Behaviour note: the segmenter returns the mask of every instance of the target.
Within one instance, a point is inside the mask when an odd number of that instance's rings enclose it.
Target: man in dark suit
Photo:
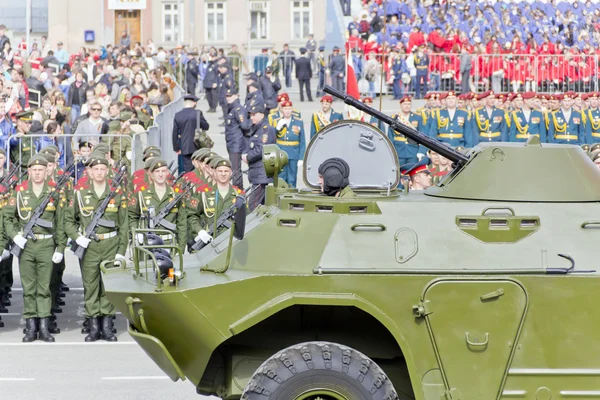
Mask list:
[[[307,49],[305,48],[301,48],[300,51],[301,56],[296,60],[296,77],[299,81],[300,97],[301,101],[304,102],[304,94],[303,87],[306,87],[306,90],[308,101],[312,102],[313,101],[311,93],[310,84],[310,80],[312,77],[312,69],[310,60],[306,57]]]
[[[194,167],[191,161],[191,155],[198,149],[194,142],[195,130],[198,128],[202,130],[209,130],[209,125],[201,111],[196,109],[198,98],[189,94],[184,97],[184,108],[175,114],[173,128],[173,148],[176,153],[182,156],[184,163],[184,172],[192,171]]]

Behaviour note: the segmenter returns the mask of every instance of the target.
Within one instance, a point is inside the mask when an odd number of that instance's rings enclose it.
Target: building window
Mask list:
[[[312,1],[293,1],[292,6],[292,38],[295,40],[307,39],[312,32]]]
[[[162,12],[163,16],[162,20],[163,22],[163,42],[179,42],[180,40],[179,33],[180,35],[180,28],[183,32],[183,26],[180,26],[179,4],[174,2],[172,3],[163,3],[163,8]],[[181,25],[183,25],[183,20],[181,20]]]
[[[269,39],[269,1],[262,1],[250,0],[250,9],[251,31],[251,39],[265,40]]]
[[[226,28],[226,6],[225,2],[210,2],[206,4],[205,39],[210,42],[217,41],[222,41],[226,40],[225,36]]]

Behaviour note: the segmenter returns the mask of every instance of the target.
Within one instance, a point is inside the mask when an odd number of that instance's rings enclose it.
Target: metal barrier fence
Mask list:
[[[127,135],[123,134],[77,135],[71,134],[62,134],[54,136],[43,134],[27,134],[21,137],[12,136],[13,144],[10,139],[6,141],[6,148],[9,166],[22,160],[22,165],[26,166],[27,160],[45,146],[52,144],[58,146],[61,154],[58,164],[62,169],[74,160],[77,163],[84,160],[79,151],[79,143],[87,141],[93,144],[104,143],[110,147],[110,159],[116,165],[121,159],[125,159],[125,163],[130,167],[130,172],[143,168],[142,153],[148,138],[148,132],[141,132]],[[74,178],[76,182],[79,178],[79,169],[75,167]]]

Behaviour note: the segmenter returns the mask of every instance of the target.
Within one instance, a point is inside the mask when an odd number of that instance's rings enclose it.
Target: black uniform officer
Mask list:
[[[257,82],[253,82],[248,85],[246,100],[244,107],[249,111],[250,106],[254,104],[262,104],[264,107],[265,101],[260,88],[260,84]]]
[[[172,136],[173,148],[176,153],[182,155],[184,160],[184,168],[185,172],[193,171],[194,167],[191,161],[191,155],[198,149],[194,142],[194,135],[198,125],[201,130],[209,130],[209,125],[201,111],[196,108],[198,98],[193,95],[186,95],[184,98],[184,108],[175,114],[173,125],[173,132]]]
[[[241,156],[245,149],[245,134],[249,134],[252,124],[248,117],[246,109],[241,105],[237,91],[233,88],[227,91],[226,98],[228,105],[228,114],[226,118],[225,133],[226,144],[232,169],[232,175],[234,178],[233,185],[242,188],[243,184],[241,169]]]
[[[235,82],[232,75],[230,71],[230,66],[225,63],[219,65],[218,69],[219,73],[219,93],[218,91],[219,104],[222,108],[223,114],[223,119],[227,118],[227,108],[226,93],[231,89],[236,89]]]
[[[199,74],[198,63],[197,59],[195,54],[189,54],[191,57],[188,62],[186,66],[186,70],[185,75],[186,79],[187,91],[189,94],[196,95],[196,88],[198,81]]]
[[[325,56],[325,46],[319,46],[319,53],[317,59],[317,66],[319,82],[317,90],[317,97],[320,97],[322,94],[322,90],[325,84],[325,78],[327,67]]]
[[[206,98],[209,105],[209,109],[207,112],[211,113],[216,112],[216,108],[218,103],[218,72],[216,67],[216,63],[215,56],[211,54],[210,58],[203,82],[203,84],[206,94]]]
[[[251,115],[252,127],[250,131],[251,136],[249,138],[246,153],[242,155],[242,160],[249,165],[248,178],[252,186],[252,193],[248,201],[250,213],[260,204],[264,204],[265,196],[265,188],[273,180],[267,177],[262,160],[262,153],[263,145],[276,143],[276,129],[267,123],[266,117],[266,110],[262,104],[253,104],[248,111]]]
[[[265,103],[265,115],[269,114],[270,110],[277,108],[278,105],[277,100],[277,93],[281,88],[281,84],[278,78],[276,76],[272,81],[272,69],[270,66],[265,69],[265,74],[260,77],[260,84],[262,93]]]
[[[332,81],[332,86],[337,90],[343,92],[344,90],[344,79],[346,68],[346,63],[343,55],[340,54],[340,50],[337,46],[333,48],[333,54],[330,60],[329,64],[329,68]]]

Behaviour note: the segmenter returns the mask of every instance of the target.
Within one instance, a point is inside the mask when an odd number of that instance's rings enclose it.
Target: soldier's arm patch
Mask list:
[[[198,204],[198,200],[194,198],[193,197],[190,201],[190,207],[193,209],[197,208]]]
[[[16,204],[16,198],[11,196],[9,200],[9,205],[11,206],[15,206]],[[72,200],[71,201],[72,203]]]

